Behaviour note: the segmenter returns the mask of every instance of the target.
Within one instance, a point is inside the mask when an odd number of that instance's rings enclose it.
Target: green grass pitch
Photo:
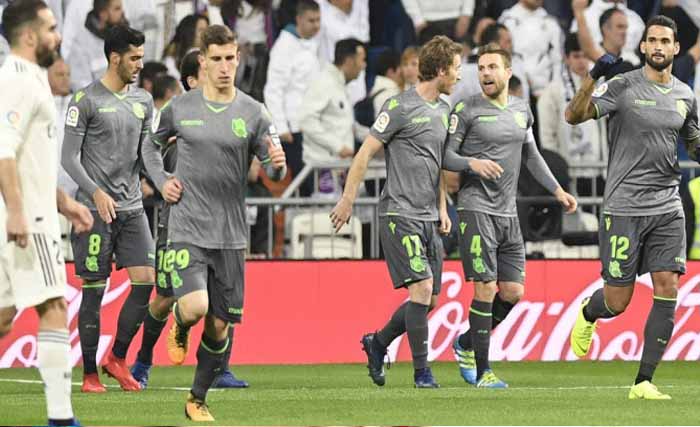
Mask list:
[[[663,362],[657,371],[655,383],[674,398],[670,401],[631,401],[627,399],[628,388],[636,374],[637,362],[583,362],[572,363],[501,362],[492,364],[496,373],[511,384],[508,390],[480,390],[463,382],[454,363],[435,363],[432,370],[443,388],[435,390],[417,390],[413,388],[411,365],[404,363],[393,365],[387,373],[387,385],[380,389],[372,384],[363,365],[251,366],[236,366],[234,372],[251,383],[251,389],[214,391],[209,394],[208,403],[218,425],[356,425],[508,425],[513,424],[546,425],[667,425],[700,424],[700,370],[697,362]],[[101,395],[83,395],[76,384],[73,389],[74,410],[84,425],[189,425],[184,415],[184,402],[194,371],[194,367],[169,367],[153,369],[149,389],[140,393],[126,393],[119,390],[113,380],[107,379],[108,393]],[[31,369],[0,369],[0,425],[45,425],[45,406],[38,371]],[[81,380],[81,370],[74,370],[74,384]]]

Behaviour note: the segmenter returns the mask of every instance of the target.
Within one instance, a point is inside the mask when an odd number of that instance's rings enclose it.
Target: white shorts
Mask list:
[[[19,310],[39,305],[50,299],[64,296],[66,288],[66,276],[64,260],[60,248],[60,243],[47,234],[40,233],[29,235],[27,248],[21,249],[13,242],[8,242],[3,235],[0,244],[0,308],[14,306]]]

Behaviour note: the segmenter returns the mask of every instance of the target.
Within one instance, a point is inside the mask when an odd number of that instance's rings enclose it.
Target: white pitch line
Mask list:
[[[0,378],[0,382],[16,383],[21,384],[42,384],[44,383],[40,380],[10,379],[6,379]],[[149,386],[146,390],[158,390],[181,391],[190,391],[191,387],[169,387]],[[121,387],[117,385],[109,385],[105,385],[106,388],[111,388],[118,389]],[[72,385],[75,386],[80,386],[83,384],[80,382],[73,382]],[[211,391],[222,391],[219,389],[212,389]]]

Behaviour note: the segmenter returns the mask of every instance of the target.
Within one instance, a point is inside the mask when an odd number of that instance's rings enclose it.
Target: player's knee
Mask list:
[[[11,332],[12,326],[12,317],[7,318],[5,317],[1,317],[0,320],[0,338],[4,337],[5,336]]]
[[[517,304],[524,295],[524,288],[521,284],[520,286],[508,286],[500,287],[498,292],[499,296],[502,300],[511,304]]]
[[[191,295],[191,298],[181,298],[178,302],[178,311],[185,322],[196,322],[205,316],[208,311],[208,301],[206,296],[202,297]]]
[[[52,316],[65,316],[67,312],[67,305],[65,299],[61,297],[62,298],[55,298],[48,300],[41,304],[36,307],[37,312],[39,317]]]
[[[432,294],[433,287],[433,283],[432,279],[427,279],[414,283],[409,286],[409,293],[411,301],[422,304],[426,305],[430,305]]]
[[[173,305],[175,301],[175,297],[166,297],[157,295],[155,299],[150,303],[150,309],[151,313],[159,318],[163,318],[167,316]]]
[[[475,282],[474,295],[477,300],[486,301],[492,301],[498,291],[498,287],[496,281],[486,283],[482,282]]]

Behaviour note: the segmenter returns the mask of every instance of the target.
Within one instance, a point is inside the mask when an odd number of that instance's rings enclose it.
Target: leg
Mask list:
[[[229,344],[224,354],[223,359],[224,366],[223,367],[222,374],[217,377],[212,387],[215,388],[245,388],[249,387],[249,382],[236,378],[236,377],[231,370],[230,366],[231,362],[230,360],[234,341],[234,334],[235,326],[232,322],[229,326],[228,335]]]
[[[492,303],[498,289],[496,280],[487,283],[479,282],[474,282],[474,297],[471,304],[469,316],[471,339],[473,345],[475,356],[477,373],[476,377],[477,385],[486,371],[490,371],[488,356],[490,344],[490,336],[492,325]]]
[[[143,323],[143,334],[141,346],[134,364],[131,369],[131,373],[133,377],[140,385],[142,390],[147,388],[153,356],[153,350],[167,322],[168,315],[175,301],[174,297],[157,294],[155,299],[149,304],[149,308]]]
[[[49,423],[53,425],[75,425],[71,401],[71,372],[69,332],[67,326],[67,308],[64,298],[53,298],[36,307],[39,318],[39,324],[37,360],[38,366],[44,385]]]

